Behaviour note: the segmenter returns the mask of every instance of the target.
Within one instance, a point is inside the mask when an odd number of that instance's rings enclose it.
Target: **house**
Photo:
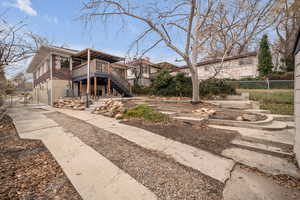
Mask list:
[[[236,56],[232,56],[224,58],[222,63],[222,59],[214,59],[201,62],[197,64],[197,70],[199,79],[202,80],[214,77],[223,79],[224,78],[233,79],[250,78],[254,78],[259,75],[257,66],[258,64],[257,52],[251,52]],[[190,72],[188,67],[185,66],[176,71],[181,72],[188,74],[190,77]]]
[[[297,37],[297,38],[294,49],[295,61],[295,79],[294,96],[294,100],[295,108],[294,112],[296,127],[295,141],[294,150],[298,164],[300,164],[300,28]]]
[[[172,71],[180,69],[179,68],[179,67],[170,63],[166,62],[162,62],[155,64],[151,62],[149,58],[139,58],[141,59],[136,59],[132,61],[127,63],[128,68],[127,75],[127,80],[131,83],[129,84],[134,85],[134,80],[138,80],[138,84],[144,86],[148,86],[150,85],[152,81],[160,71],[164,69],[168,69]]]
[[[151,83],[151,74],[155,74],[156,73],[160,70],[159,68],[155,66],[155,64],[151,62],[149,58],[141,58],[137,59],[134,59],[133,61],[125,63],[128,67],[127,72],[127,79],[131,86],[132,85],[133,87],[135,80],[136,80],[139,85],[145,86],[149,86]]]
[[[131,96],[129,85],[126,79],[127,67],[119,63],[123,58],[106,53],[101,51],[88,48],[80,51],[54,46],[41,46],[28,67],[27,72],[33,74],[33,97],[35,101],[47,104],[52,105],[55,100],[61,97],[71,96],[80,97],[90,95],[94,98],[107,95],[118,94],[125,96]]]

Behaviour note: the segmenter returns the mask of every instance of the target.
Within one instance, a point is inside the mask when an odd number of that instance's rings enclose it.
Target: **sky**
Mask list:
[[[7,19],[10,23],[15,23],[23,19],[27,24],[26,28],[27,30],[46,38],[51,42],[59,46],[63,45],[63,46],[80,50],[88,47],[100,50],[119,56],[126,56],[130,45],[144,29],[143,25],[135,21],[129,21],[124,29],[119,21],[112,21],[105,25],[100,21],[96,21],[93,27],[86,27],[82,20],[78,19],[82,13],[81,10],[83,0],[0,0],[0,13],[5,11]],[[167,61],[174,63],[178,56],[166,47],[162,45],[145,55],[148,57],[154,62]],[[24,71],[30,62],[30,59],[22,62],[10,69],[7,75],[12,76],[20,71]],[[150,43],[153,41],[147,41]]]

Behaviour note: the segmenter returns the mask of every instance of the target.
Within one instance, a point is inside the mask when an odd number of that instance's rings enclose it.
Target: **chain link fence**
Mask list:
[[[254,80],[252,81],[227,81],[227,83],[233,86],[238,89],[294,89],[294,80]]]

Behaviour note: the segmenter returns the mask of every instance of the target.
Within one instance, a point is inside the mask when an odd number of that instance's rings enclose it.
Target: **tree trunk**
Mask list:
[[[192,83],[192,89],[193,87],[192,96],[192,102],[194,103],[198,103],[200,102],[199,91],[199,84],[198,75],[197,71],[195,71],[195,70],[191,68],[193,67],[190,68]]]

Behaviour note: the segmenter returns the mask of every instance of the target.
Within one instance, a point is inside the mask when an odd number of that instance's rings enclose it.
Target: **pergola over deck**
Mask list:
[[[92,60],[93,59],[97,59],[106,61],[110,63],[113,63],[118,62],[126,59],[121,57],[120,57],[109,54],[98,50],[87,48],[73,55],[73,58],[77,58],[81,60],[88,61],[88,59]]]
[[[99,81],[101,81],[96,78],[105,78],[109,89],[111,85],[111,76],[117,77],[115,73],[112,69],[113,65],[116,68],[124,68],[126,71],[126,67],[122,65],[112,64],[126,59],[120,57],[109,54],[93,49],[87,48],[77,53],[72,56],[74,67],[73,71],[73,76],[72,80],[79,83],[80,91],[83,83],[86,83],[87,87],[86,91],[88,96],[90,93],[91,88],[90,86],[91,82],[94,83],[94,94],[96,94],[96,89]],[[98,62],[104,62],[101,68],[99,69],[96,67]],[[125,81],[119,79],[118,81],[123,84],[126,85]]]

